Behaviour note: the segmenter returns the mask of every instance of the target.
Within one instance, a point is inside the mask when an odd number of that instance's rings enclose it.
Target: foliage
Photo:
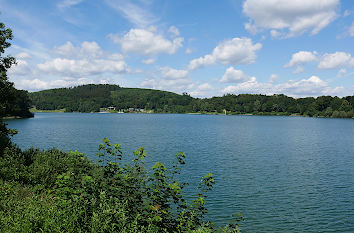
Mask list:
[[[13,87],[13,83],[8,81],[7,72],[16,62],[15,58],[8,55],[4,57],[5,49],[11,46],[11,43],[8,41],[13,39],[12,30],[8,28],[6,28],[4,24],[0,22],[0,155],[5,147],[9,145],[10,141],[10,137],[15,131],[6,128],[6,124],[2,122],[2,118],[9,116],[27,117],[31,117],[34,115],[29,112],[29,104],[30,102],[27,91],[18,90]]]
[[[180,95],[170,92],[147,89],[129,88],[122,88],[116,85],[102,84],[96,85],[91,84],[75,87],[53,89],[30,93],[31,100],[38,110],[50,110],[65,109],[69,112],[97,112],[101,108],[106,108],[112,106],[116,107],[116,109],[127,109],[131,108],[138,109],[144,109],[153,110],[157,112],[185,112],[188,105],[193,98],[188,95]]]
[[[151,110],[156,113],[186,113],[190,112],[207,113],[223,113],[225,109],[228,113],[235,114],[279,115],[293,115],[332,117],[343,117],[351,118],[354,114],[354,96],[349,96],[342,98],[327,96],[299,98],[297,99],[280,94],[271,96],[263,95],[244,94],[236,95],[228,94],[221,97],[203,98],[205,99],[194,98],[185,93],[181,95],[165,91],[147,89],[131,88],[124,88],[114,85],[97,85],[91,84],[70,88],[63,88],[47,90],[31,93],[30,96],[33,103],[39,110],[56,110],[66,108],[66,111],[93,112],[99,111],[99,108],[106,108],[112,106],[119,110],[132,108],[139,109]]]
[[[176,154],[176,161],[171,168],[167,168],[164,164],[157,162],[150,170],[146,169],[143,161],[146,156],[145,150],[141,148],[134,152],[134,157],[127,163],[122,162],[123,155],[119,144],[112,144],[106,137],[99,146],[98,163],[93,163],[84,155],[76,151],[67,153],[54,149],[43,151],[36,149],[31,149],[23,151],[13,145],[7,148],[0,160],[0,232],[217,232],[239,232],[238,223],[218,229],[211,223],[203,219],[207,211],[205,206],[208,192],[214,184],[214,179],[211,173],[203,177],[194,200],[187,201],[183,194],[183,190],[186,184],[180,183],[176,178],[185,163],[185,154],[181,153]]]

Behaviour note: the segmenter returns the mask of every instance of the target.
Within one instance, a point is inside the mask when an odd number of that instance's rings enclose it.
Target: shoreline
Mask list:
[[[278,116],[297,117],[301,117],[318,118],[322,118],[343,119],[354,119],[354,117],[350,118],[349,117],[343,118],[336,117],[316,116],[311,116],[296,114],[273,113],[268,114],[264,113],[259,114],[251,113],[235,113],[233,112],[225,114],[226,113],[208,112],[197,112],[177,113],[164,113],[144,112],[129,112],[124,114],[176,114],[197,115],[222,115],[229,116],[233,115],[246,116]],[[60,109],[62,110],[40,110],[30,111],[33,113],[96,113],[101,114],[99,113],[110,114],[122,114],[124,113],[118,112],[65,112],[65,110]],[[18,119],[27,118],[25,117],[15,117],[11,117],[1,118],[4,119]]]

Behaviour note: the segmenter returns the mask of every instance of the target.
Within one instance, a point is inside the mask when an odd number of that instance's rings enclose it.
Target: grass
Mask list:
[[[35,112],[65,112],[66,111],[65,107],[64,109],[52,110],[39,110],[35,108],[30,108],[30,112],[34,113]]]

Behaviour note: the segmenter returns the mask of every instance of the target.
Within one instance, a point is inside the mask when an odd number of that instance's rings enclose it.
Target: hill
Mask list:
[[[202,113],[224,113],[225,111],[231,114],[283,115],[295,115],[351,118],[354,114],[354,96],[348,96],[343,98],[327,96],[299,98],[298,99],[279,94],[270,96],[257,94],[242,94],[238,95],[228,94],[221,97],[203,98],[205,99],[194,98],[185,93],[181,95],[166,91],[136,88],[124,88],[117,85],[101,84],[91,84],[74,87],[53,89],[30,93],[30,97],[33,105],[39,110],[53,110],[64,109],[68,112],[97,112],[102,108],[114,107],[118,110],[122,109],[126,110],[130,108],[139,109],[151,110],[156,113],[187,113],[191,112]]]

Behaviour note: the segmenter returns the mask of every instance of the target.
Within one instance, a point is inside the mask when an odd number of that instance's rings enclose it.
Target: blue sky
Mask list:
[[[107,83],[118,84],[124,87],[135,87],[161,89],[179,93],[186,92],[196,97],[220,96],[229,93],[284,94],[296,97],[328,95],[346,96],[354,94],[354,5],[352,0],[262,0],[235,0],[215,1],[211,0],[187,1],[137,0],[133,1],[115,0],[60,0],[56,1],[24,0],[0,0],[1,21],[13,30],[14,36],[11,47],[7,52],[17,58],[18,64],[9,71],[9,77],[17,88],[33,91],[51,88],[72,86],[90,83]]]

